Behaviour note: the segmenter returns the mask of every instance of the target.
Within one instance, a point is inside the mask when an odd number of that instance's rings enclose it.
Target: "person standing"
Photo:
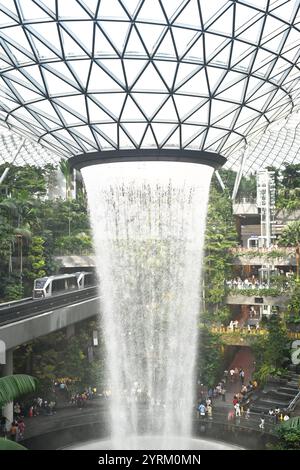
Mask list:
[[[260,418],[260,422],[259,427],[261,430],[264,430],[265,420],[265,416],[263,411]]]

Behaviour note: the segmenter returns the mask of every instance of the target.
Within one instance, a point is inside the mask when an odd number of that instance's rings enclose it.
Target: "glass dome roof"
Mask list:
[[[235,167],[249,142],[255,141],[270,124],[287,117],[298,109],[300,90],[299,58],[300,54],[300,0],[73,0],[5,0],[0,5],[0,118],[9,128],[36,141],[57,154],[67,157],[84,153],[119,149],[168,148],[200,150],[219,153],[227,157],[229,167]],[[262,161],[260,152],[256,151],[257,158]]]

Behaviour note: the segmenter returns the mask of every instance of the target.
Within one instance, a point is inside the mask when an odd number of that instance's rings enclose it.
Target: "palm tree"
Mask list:
[[[20,397],[21,396],[35,391],[37,386],[37,380],[29,375],[17,374],[0,378],[0,409],[4,406]],[[25,448],[14,442],[10,441],[6,439],[0,438],[0,450],[25,450]]]

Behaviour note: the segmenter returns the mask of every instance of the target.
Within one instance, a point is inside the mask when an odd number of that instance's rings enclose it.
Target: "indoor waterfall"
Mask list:
[[[213,170],[210,166],[189,163],[188,162],[129,162],[100,164],[82,169],[87,193],[93,232],[101,297],[101,315],[106,345],[107,380],[110,388],[111,438],[115,449],[137,449],[139,445],[137,439],[138,435],[159,436],[160,448],[168,448],[170,438],[175,435],[177,439],[191,436],[192,415],[194,411],[195,363],[198,350],[198,325],[201,308],[201,276],[205,223],[210,181]]]

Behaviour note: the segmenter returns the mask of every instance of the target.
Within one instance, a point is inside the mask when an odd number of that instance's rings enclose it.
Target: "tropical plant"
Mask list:
[[[11,451],[20,450],[27,450],[24,446],[20,445],[20,444],[10,440],[2,438],[0,438],[0,451],[5,450],[13,450]]]
[[[33,377],[27,375],[21,374],[12,375],[0,378],[0,408],[13,401],[23,395],[34,392],[37,387],[37,380]]]
[[[284,229],[278,241],[278,244],[282,246],[291,246],[295,247],[296,257],[296,276],[298,280],[299,278],[300,256],[300,221],[293,221],[295,222],[290,222]]]
[[[31,393],[35,391],[37,387],[37,380],[30,376],[22,374],[17,375],[13,375],[0,378],[0,408],[22,396]],[[19,444],[6,439],[0,438],[0,450],[27,450]]]

